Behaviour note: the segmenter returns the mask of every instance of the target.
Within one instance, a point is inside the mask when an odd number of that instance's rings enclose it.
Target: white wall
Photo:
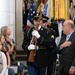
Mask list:
[[[0,28],[3,26],[9,26],[12,31],[11,39],[12,37],[15,41],[15,0],[0,0]]]

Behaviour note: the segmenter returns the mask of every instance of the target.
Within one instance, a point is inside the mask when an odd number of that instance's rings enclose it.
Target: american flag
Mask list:
[[[30,27],[33,27],[33,17],[35,13],[35,11],[34,0],[31,0],[31,3],[30,8],[28,14],[27,23],[26,27],[27,31]]]
[[[48,4],[45,4],[44,7],[43,11],[43,15],[46,16],[47,14],[47,12]]]

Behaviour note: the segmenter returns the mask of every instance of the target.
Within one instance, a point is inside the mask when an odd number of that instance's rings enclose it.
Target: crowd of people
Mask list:
[[[62,27],[63,35],[60,42],[58,46],[56,44],[55,40],[57,32],[55,30],[48,26],[48,17],[47,17],[43,15],[42,15],[40,20],[39,21],[40,15],[36,15],[39,13],[35,13],[37,14],[33,17],[33,21],[34,27],[33,27],[29,29],[28,28],[27,34],[23,41],[22,47],[23,49],[28,51],[28,58],[27,62],[28,66],[28,75],[52,75],[54,70],[54,62],[55,62],[57,58],[57,54],[59,54],[60,55],[59,60],[60,64],[59,62],[59,69],[60,75],[74,75],[75,73],[75,49],[74,51],[75,47],[75,43],[74,39],[75,37],[74,24],[72,20],[65,20],[63,23]],[[32,61],[33,60],[29,60],[31,53],[32,52],[34,53],[32,53],[34,60]]]
[[[15,46],[13,39],[10,38],[11,32],[10,28],[8,26],[4,26],[1,28],[0,41],[0,52],[2,57],[3,57],[2,61],[0,61],[0,63],[3,63],[1,65],[4,67],[0,67],[0,75],[5,75],[5,72],[8,68],[8,75],[14,75],[15,74],[13,69],[10,68],[11,65],[15,65],[17,63],[16,61],[16,57],[15,53],[16,55]],[[6,56],[6,57],[5,58],[5,56]]]
[[[60,75],[74,75],[75,73],[75,67],[74,63],[75,59],[74,44],[75,44],[74,39],[74,24],[72,20],[63,20],[63,21],[62,26],[62,30],[63,34],[60,42],[59,45],[56,45],[55,39],[59,36],[58,28],[58,24],[57,23],[59,21],[55,21],[53,20],[55,19],[51,19],[51,23],[49,25],[48,19],[50,19],[46,16],[43,15],[43,13],[40,20],[40,16],[41,12],[40,14],[38,13],[37,12],[33,18],[33,23],[34,27],[29,28],[26,32],[26,34],[23,40],[23,42],[22,46],[23,50],[28,51],[28,55],[27,53],[28,57],[26,58],[28,58],[27,62],[28,66],[28,75],[53,75],[55,66],[54,63],[55,63],[57,58],[57,54],[61,55],[59,57],[59,69]],[[66,37],[68,36],[68,38],[66,41]],[[30,59],[29,61],[30,57],[32,57],[31,60]],[[62,21],[62,20],[58,20],[60,21],[59,22]]]
[[[75,31],[74,27],[75,28],[74,24],[72,20],[64,20],[63,24],[62,25],[63,36],[62,37],[58,46],[57,46],[55,41],[56,37],[58,37],[59,36],[58,31],[58,27],[56,21],[52,20],[50,24],[49,25],[48,19],[50,19],[46,16],[41,13],[43,12],[38,12],[40,13],[36,13],[33,18],[33,25],[35,25],[27,30],[24,29],[25,35],[23,40],[22,47],[24,51],[27,51],[27,65],[28,75],[54,75],[55,69],[53,68],[57,67],[53,64],[55,63],[57,58],[57,54],[59,54],[59,71],[60,75],[75,75]],[[2,26],[0,30],[1,30],[0,37],[0,75],[5,75],[6,73],[7,68],[8,70],[8,75],[15,75],[14,70],[11,68],[9,67],[12,65],[17,65],[16,56],[16,49],[15,45],[14,40],[10,38],[11,32],[10,28],[7,26]],[[23,24],[24,26],[22,27],[26,26],[26,22],[24,23]],[[25,9],[24,7],[23,14],[24,16]],[[23,23],[24,21],[24,20],[27,21],[24,18]]]
[[[0,75],[8,75],[6,74],[11,75],[15,75],[15,72],[13,68],[10,67],[13,66],[17,66],[18,73],[19,72],[21,72],[23,70],[24,66],[24,64],[20,62],[18,66],[18,61],[16,59],[16,48],[14,40],[11,38],[10,39],[11,31],[9,27],[10,26],[2,26],[0,30],[1,31],[0,36]]]

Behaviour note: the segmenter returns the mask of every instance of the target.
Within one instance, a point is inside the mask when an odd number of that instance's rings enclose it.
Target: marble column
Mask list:
[[[11,39],[12,37],[15,41],[15,0],[0,0],[0,28],[3,26],[9,26],[12,32]]]

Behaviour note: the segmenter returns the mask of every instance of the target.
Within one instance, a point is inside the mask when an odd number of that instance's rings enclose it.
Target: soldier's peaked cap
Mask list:
[[[36,13],[33,18],[33,20],[38,20],[40,16],[40,13]]]
[[[49,19],[49,17],[42,15],[42,18],[43,22],[47,22]]]

